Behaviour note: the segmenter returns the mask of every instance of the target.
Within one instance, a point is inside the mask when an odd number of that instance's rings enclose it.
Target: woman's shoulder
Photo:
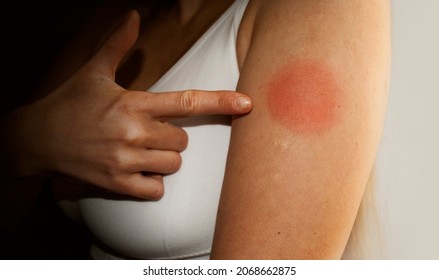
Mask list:
[[[288,15],[285,11],[290,10],[293,3],[301,2],[303,1],[277,0],[266,1],[262,0],[248,0],[248,3],[240,24],[237,41],[237,53],[239,65],[241,67],[245,60],[248,51],[253,41],[252,39],[255,33],[256,33],[268,26],[273,29],[280,30],[287,28],[289,24]]]

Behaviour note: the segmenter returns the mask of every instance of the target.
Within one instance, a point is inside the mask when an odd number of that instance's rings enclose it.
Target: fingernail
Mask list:
[[[251,108],[252,104],[251,99],[247,97],[239,97],[235,99],[234,105],[235,109],[239,110],[240,111],[247,111]]]

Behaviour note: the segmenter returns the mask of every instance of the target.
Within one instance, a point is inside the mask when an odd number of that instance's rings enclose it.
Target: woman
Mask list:
[[[116,77],[121,85],[134,90],[167,91],[190,87],[209,90],[230,89],[248,94],[253,100],[253,111],[246,116],[232,119],[229,127],[228,119],[216,116],[176,120],[173,124],[183,127],[189,135],[189,147],[182,153],[183,163],[180,171],[164,177],[165,192],[159,201],[137,200],[89,190],[80,194],[79,208],[82,218],[98,239],[91,252],[93,258],[142,258],[165,259],[202,258],[223,259],[248,258],[265,259],[340,259],[344,251],[376,156],[385,110],[389,73],[390,48],[389,1],[295,1],[285,0],[191,1],[182,0],[163,4],[153,2],[143,10],[142,28],[136,41],[140,20],[136,12],[131,12],[114,32],[104,27],[116,25],[115,14],[122,8],[108,6],[87,27],[88,31],[72,51],[91,55],[105,42],[125,55]],[[105,29],[111,35],[107,41],[90,36]],[[70,205],[59,194],[61,206]],[[76,66],[82,63],[75,58]],[[67,73],[75,71],[74,65]]]

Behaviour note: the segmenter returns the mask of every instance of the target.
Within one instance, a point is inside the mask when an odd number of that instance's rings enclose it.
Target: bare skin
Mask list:
[[[211,259],[339,259],[342,255],[356,216],[376,155],[384,118],[390,69],[390,12],[389,1],[302,1],[280,0],[271,1],[251,0],[240,26],[237,49],[240,76],[237,90],[251,96],[254,105],[250,114],[232,120],[232,135],[214,237]],[[150,23],[158,31],[150,34],[139,41],[138,47],[148,54],[171,44],[178,36],[168,36],[166,26],[175,24],[196,38],[199,30],[205,29],[206,14],[219,15],[225,10],[220,1],[205,1],[204,8],[198,9],[191,21],[183,24],[162,17],[163,21]],[[151,56],[158,60],[174,57],[192,41],[182,40],[178,47],[166,49],[165,53]],[[147,68],[151,77],[160,77],[160,67]],[[284,104],[296,106],[291,113]],[[182,6],[191,1],[179,1]]]
[[[334,126],[338,122],[337,113],[341,111],[342,101],[339,97],[343,95],[342,89],[336,79],[337,73],[321,61],[314,61],[304,60],[290,62],[278,72],[274,76],[273,80],[270,82],[267,97],[267,106],[273,119],[294,132],[302,134],[320,134]]]
[[[232,120],[232,135],[214,237],[211,259],[339,259],[344,251],[376,155],[385,112],[390,60],[389,1],[351,1],[333,0],[329,1],[251,0],[240,26],[237,51],[241,74],[237,90],[250,96],[254,104],[251,113]],[[129,86],[134,89],[146,88],[155,82],[233,1],[206,1],[192,13],[183,6],[191,1],[180,1],[181,9],[168,11],[154,21],[148,21],[134,48],[146,58],[137,73],[132,73]],[[180,21],[177,10],[193,15],[190,20]],[[279,104],[291,104],[297,110],[290,112]],[[280,82],[289,86],[281,90]],[[319,104],[317,110],[309,104]],[[313,62],[304,67],[304,62]],[[306,97],[300,94],[308,92]]]
[[[294,1],[286,0],[264,1],[255,0],[250,2],[239,33],[238,52],[242,66],[238,90],[251,96],[255,106],[250,114],[242,118],[236,118],[232,124],[232,135],[211,257],[215,259],[339,259],[342,255],[355,219],[376,155],[384,118],[390,69],[390,12],[389,1],[344,1],[340,0],[322,1]]]
[[[239,31],[237,50],[241,73],[237,90],[250,96],[253,102],[252,112],[247,115],[233,120],[231,141],[218,214],[211,259],[337,259],[341,257],[353,225],[364,189],[376,155],[385,112],[390,54],[389,1],[332,0],[328,1],[250,0]],[[184,20],[175,20],[175,9],[148,24],[133,48],[151,58],[142,65],[137,73],[126,73],[130,78],[126,88],[138,90],[148,88],[176,61],[193,42],[233,1],[204,1],[193,10],[189,0],[180,2]],[[319,94],[311,87],[305,89],[317,99],[315,104],[325,104],[328,113],[320,115],[321,109],[315,110],[306,99],[298,100],[303,89],[296,90],[294,76],[301,73],[294,65],[286,66],[286,62],[312,61],[325,67],[319,76],[308,78],[303,84],[328,80],[328,71],[334,77],[317,87]],[[284,103],[293,104],[308,117],[304,118],[282,107]],[[87,46],[96,50],[102,41],[89,40]],[[288,88],[279,91],[278,80],[291,84]],[[71,68],[60,72],[71,73],[76,70],[74,61]],[[85,49],[83,53],[85,62],[89,58]],[[332,101],[320,100],[320,95]],[[131,61],[127,56],[125,63]]]
[[[248,112],[252,106],[249,98],[239,93],[229,91],[207,92],[192,90],[156,94],[129,90],[118,85],[115,81],[116,69],[121,61],[137,40],[139,25],[139,15],[135,12],[131,12],[123,23],[112,33],[94,56],[69,78],[47,96],[29,105],[19,108],[10,115],[5,124],[6,134],[10,137],[4,141],[8,150],[12,173],[21,176],[57,173],[115,192],[140,198],[157,199],[161,197],[163,192],[162,174],[173,173],[179,169],[181,162],[180,152],[184,150],[188,141],[186,133],[180,128],[170,125],[165,121],[171,118],[216,114],[235,114]]]

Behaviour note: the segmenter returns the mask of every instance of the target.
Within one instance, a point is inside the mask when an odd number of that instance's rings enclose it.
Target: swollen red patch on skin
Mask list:
[[[322,61],[307,60],[303,61],[294,61],[282,68],[277,72],[269,85],[268,102],[268,108],[272,118],[291,130],[295,132],[306,134],[322,133],[333,127],[337,120],[337,110],[339,106],[340,87],[333,69],[328,65]]]

